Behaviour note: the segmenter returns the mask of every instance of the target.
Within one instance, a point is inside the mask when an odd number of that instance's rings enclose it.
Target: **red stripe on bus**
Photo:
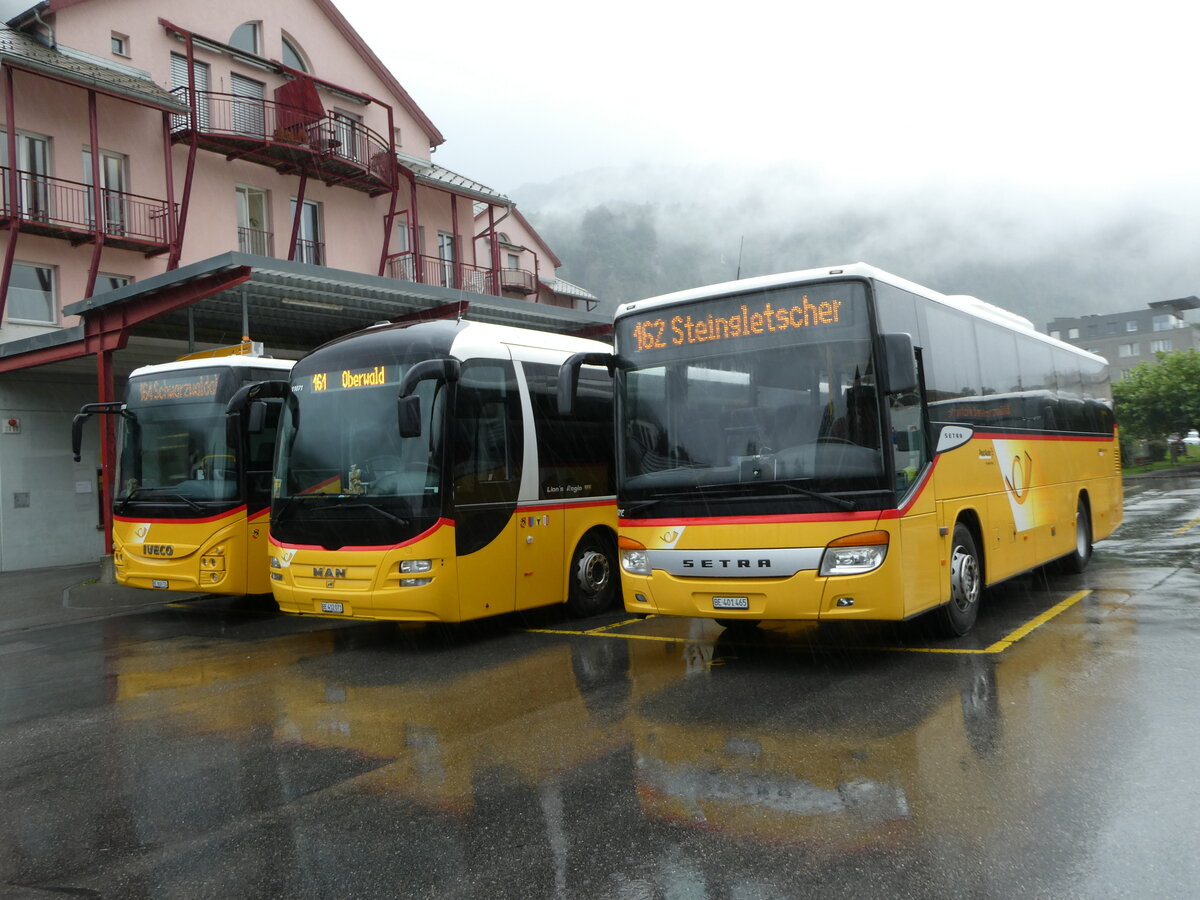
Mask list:
[[[130,524],[176,524],[207,523],[246,514],[247,507],[243,505],[230,511],[207,517],[195,518],[178,517],[174,518],[136,518],[114,515],[114,521]]]
[[[410,539],[397,544],[383,545],[358,545],[341,547],[335,552],[350,552],[383,551],[405,547],[427,538],[443,527],[454,527],[453,520],[442,518],[424,532]],[[284,549],[321,551],[332,552],[319,545],[307,545],[283,543],[272,535],[268,537],[270,544]]]

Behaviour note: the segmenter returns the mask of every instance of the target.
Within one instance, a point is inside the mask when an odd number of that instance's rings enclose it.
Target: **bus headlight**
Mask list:
[[[429,572],[432,570],[432,560],[427,559],[402,560],[399,565],[399,572],[406,574],[413,574]]]
[[[619,537],[618,542],[621,565],[624,570],[632,574],[649,576],[651,571],[648,559],[648,552],[643,544],[627,537]]]
[[[270,567],[273,568],[282,568],[282,564],[277,556],[273,555],[269,557]]]
[[[840,538],[830,543],[825,549],[819,571],[820,576],[837,576],[861,574],[875,570],[881,566],[886,557],[890,539],[889,533],[885,531],[873,531]]]

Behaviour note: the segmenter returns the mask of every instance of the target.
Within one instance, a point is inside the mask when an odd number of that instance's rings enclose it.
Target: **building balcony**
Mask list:
[[[314,265],[325,265],[325,246],[323,242],[303,239],[296,239],[295,246],[294,261]]]
[[[106,246],[138,251],[150,255],[167,252],[170,240],[169,205],[163,200],[105,188],[100,191],[100,221],[94,216],[95,192],[88,184],[22,171],[17,172],[17,195],[15,204],[11,198],[10,170],[0,166],[0,227],[10,228],[16,219],[22,232],[64,239],[74,244],[90,243],[101,233]]]
[[[200,148],[225,155],[228,160],[241,159],[267,166],[286,174],[306,174],[329,185],[341,185],[375,196],[394,190],[399,175],[388,140],[360,123],[331,115],[316,116],[310,111],[273,101],[210,91],[197,91],[193,114],[172,117],[172,139],[183,144],[194,139]],[[186,88],[176,88],[174,94],[186,101],[189,93]]]
[[[273,232],[242,226],[238,226],[238,248],[239,252],[269,257],[274,257]]]
[[[499,270],[501,290],[525,294],[533,294],[537,292],[537,284],[535,275],[530,271],[518,268],[507,268]]]
[[[463,263],[456,263],[436,257],[423,255],[419,257],[410,252],[389,256],[385,272],[387,276],[399,280],[461,290],[468,292],[498,296],[496,273],[487,268]],[[421,269],[418,273],[418,258]]]

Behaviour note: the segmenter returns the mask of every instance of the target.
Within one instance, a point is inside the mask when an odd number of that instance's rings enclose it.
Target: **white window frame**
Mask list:
[[[1163,352],[1171,352],[1173,348],[1171,339],[1156,339],[1151,342],[1150,349],[1152,353]]]
[[[297,242],[304,241],[311,245],[311,249],[304,245],[298,246],[293,257],[296,261],[319,265],[326,265],[327,249],[323,244],[323,211],[321,202],[306,199],[303,203],[299,226],[296,237]],[[294,222],[296,214],[297,197],[292,197],[290,210]]]
[[[1121,344],[1118,347],[1118,358],[1131,358],[1140,356],[1140,348],[1137,342]]]
[[[59,325],[58,294],[58,276],[57,267],[45,263],[14,261],[13,266],[14,275],[18,268],[33,269],[39,269],[48,272],[50,276],[49,299],[50,319],[42,319],[28,318],[13,314],[12,301],[13,284],[10,276],[9,295],[6,299],[5,310],[5,315],[8,322],[14,324],[26,324],[55,326]]]
[[[129,36],[112,30],[111,35],[111,51],[113,55],[119,56],[125,58],[130,58],[129,45]]]

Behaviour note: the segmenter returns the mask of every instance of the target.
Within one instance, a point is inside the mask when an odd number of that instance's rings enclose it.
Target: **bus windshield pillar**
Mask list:
[[[102,415],[97,418],[100,434],[101,490],[100,503],[103,519],[103,528],[105,555],[111,555],[113,551],[112,528],[113,524],[112,501],[114,494],[116,463],[116,424],[112,416]],[[111,350],[106,349],[97,351],[98,400],[102,403],[112,403],[115,398],[115,392]]]

